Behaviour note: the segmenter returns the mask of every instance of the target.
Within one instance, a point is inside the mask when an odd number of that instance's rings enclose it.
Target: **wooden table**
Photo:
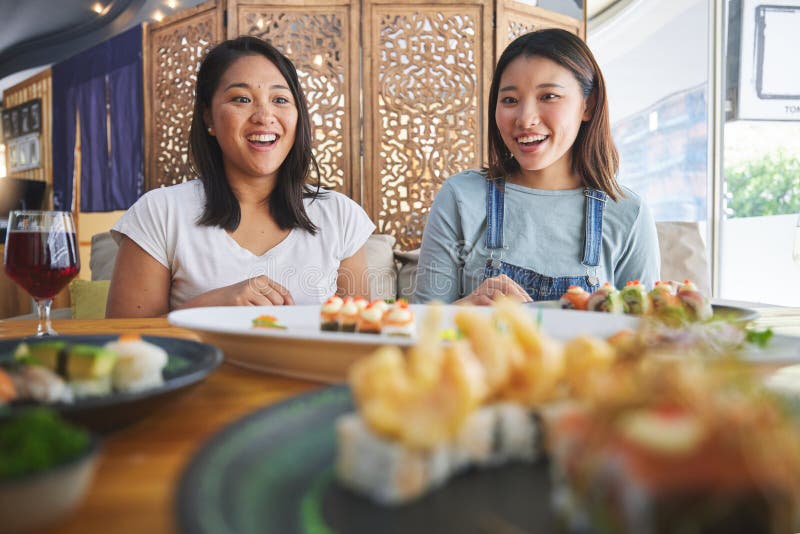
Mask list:
[[[87,498],[73,515],[47,532],[80,534],[112,531],[116,534],[175,532],[177,528],[173,512],[176,487],[184,467],[204,441],[227,424],[258,408],[322,386],[315,383],[247,371],[228,364],[223,365],[197,387],[143,420],[106,437],[101,461]],[[169,326],[165,319],[71,320],[54,321],[54,328],[62,334],[93,334],[135,332],[146,335],[156,335],[198,339],[192,332]],[[800,308],[765,308],[758,323],[760,327],[773,327],[777,333],[800,335]],[[0,338],[18,337],[35,332],[36,321],[0,321]]]
[[[73,515],[46,532],[85,534],[111,532],[115,534],[176,532],[177,528],[173,511],[177,485],[184,467],[204,441],[227,424],[260,407],[317,388],[320,384],[247,371],[224,363],[201,384],[143,420],[107,436],[104,441],[102,457],[92,485],[86,499]],[[75,320],[53,321],[54,328],[61,334],[96,334],[134,332],[146,335],[168,336],[199,340],[191,331],[169,326],[166,319],[117,319],[113,320]],[[36,328],[36,321],[0,321],[0,338],[18,337],[31,334]]]

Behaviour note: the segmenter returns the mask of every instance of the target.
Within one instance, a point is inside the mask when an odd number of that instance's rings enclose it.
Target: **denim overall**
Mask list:
[[[595,291],[599,285],[597,270],[599,263],[602,238],[602,227],[603,209],[608,197],[605,192],[585,187],[585,233],[583,257],[581,263],[586,267],[586,276],[549,277],[525,268],[507,263],[502,260],[503,251],[507,249],[503,242],[504,196],[505,182],[501,180],[487,180],[486,210],[487,224],[485,244],[490,253],[484,268],[483,280],[504,274],[516,282],[536,301],[557,300],[565,293],[570,285],[580,286],[590,292]]]

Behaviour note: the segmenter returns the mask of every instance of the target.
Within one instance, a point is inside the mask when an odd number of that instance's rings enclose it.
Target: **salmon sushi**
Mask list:
[[[343,299],[337,296],[332,296],[321,306],[320,313],[320,329],[323,331],[339,331],[341,327],[341,313],[344,303]]]
[[[560,307],[563,309],[587,310],[588,301],[592,293],[587,292],[583,287],[575,285],[571,285],[565,293],[561,297],[559,300]]]

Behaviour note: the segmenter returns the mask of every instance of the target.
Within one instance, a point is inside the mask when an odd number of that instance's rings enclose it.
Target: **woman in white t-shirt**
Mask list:
[[[107,309],[108,317],[154,317],[175,309],[202,306],[320,303],[333,294],[368,295],[365,243],[375,227],[358,204],[338,193],[307,185],[312,166],[319,178],[319,169],[311,152],[312,139],[308,108],[294,66],[284,55],[263,40],[248,36],[222,42],[209,52],[199,68],[190,138],[190,158],[200,179],[146,193],[116,224],[111,233],[120,246],[111,285]]]

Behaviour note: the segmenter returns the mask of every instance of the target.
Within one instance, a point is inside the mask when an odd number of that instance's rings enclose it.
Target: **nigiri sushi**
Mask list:
[[[165,350],[158,346],[143,340],[137,335],[126,335],[121,337],[116,341],[106,343],[105,348],[117,353],[117,361],[112,372],[112,382],[114,389],[124,392],[133,392],[160,386],[164,383],[162,372],[168,361],[168,356]]]

